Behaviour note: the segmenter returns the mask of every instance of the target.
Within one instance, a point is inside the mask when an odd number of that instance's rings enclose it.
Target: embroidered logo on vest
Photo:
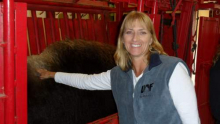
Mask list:
[[[142,86],[141,91],[142,94],[145,90],[146,88],[147,87],[149,91],[151,91],[151,87],[152,88],[154,83],[150,83],[152,84],[147,84]]]

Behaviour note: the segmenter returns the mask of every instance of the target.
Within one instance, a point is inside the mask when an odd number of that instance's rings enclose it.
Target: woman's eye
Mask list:
[[[144,35],[148,33],[143,31],[139,33],[142,35]]]
[[[124,33],[128,34],[132,34],[132,31],[127,31]]]

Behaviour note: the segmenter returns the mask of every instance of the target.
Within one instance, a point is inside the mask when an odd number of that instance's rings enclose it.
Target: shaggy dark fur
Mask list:
[[[60,41],[62,42],[57,42],[51,45],[43,51],[40,55],[36,55],[28,57],[28,124],[84,124],[98,119],[109,115],[117,112],[115,103],[111,91],[93,91],[81,90],[68,86],[60,84],[54,82],[54,79],[40,80],[36,71],[36,68],[44,68],[51,71],[55,71],[81,73],[91,74],[95,73],[99,73],[105,71],[114,67],[115,65],[113,58],[113,55],[115,51],[115,47],[109,45],[103,44],[97,42],[81,41]]]

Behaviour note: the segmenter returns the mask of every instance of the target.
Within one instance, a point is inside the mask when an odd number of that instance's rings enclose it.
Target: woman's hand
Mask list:
[[[56,72],[52,72],[45,69],[37,69],[37,71],[40,75],[40,79],[43,79],[54,78]]]

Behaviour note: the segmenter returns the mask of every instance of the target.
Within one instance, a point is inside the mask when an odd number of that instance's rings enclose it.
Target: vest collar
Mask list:
[[[159,54],[157,53],[152,53],[150,58],[149,67],[149,71],[154,67],[155,67],[161,64],[162,62],[160,59]]]
[[[156,52],[154,53],[152,53],[150,57],[150,59],[149,66],[145,69],[144,73],[145,72],[148,70],[150,71],[151,69],[161,64],[162,62],[160,58],[158,53]],[[132,75],[132,69],[128,69],[128,70],[124,72],[128,73],[131,77]]]

